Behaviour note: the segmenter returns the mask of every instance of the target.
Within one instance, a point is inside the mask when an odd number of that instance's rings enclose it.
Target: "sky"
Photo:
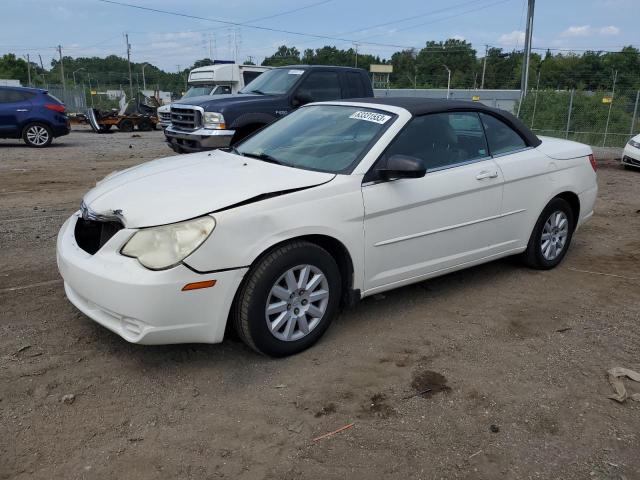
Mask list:
[[[143,10],[95,0],[0,0],[2,11],[0,35],[0,54],[11,52],[37,60],[40,53],[46,66],[57,53],[56,46],[61,45],[64,56],[104,56],[112,54],[126,56],[125,32],[129,33],[132,61],[152,63],[168,71],[175,71],[203,58],[232,59],[242,62],[249,58],[258,63],[275,51],[279,45],[295,46],[301,51],[326,45],[349,48],[357,44],[359,52],[378,55],[388,59],[393,52],[410,47],[421,48],[427,40],[462,39],[471,42],[481,57],[486,44],[510,50],[523,47],[526,16],[526,0],[313,0],[230,0],[226,1],[198,0],[113,0],[117,2],[205,18],[197,19]],[[640,13],[640,0],[537,0],[534,19],[533,49],[618,50],[625,45],[640,47],[640,34],[637,26]]]

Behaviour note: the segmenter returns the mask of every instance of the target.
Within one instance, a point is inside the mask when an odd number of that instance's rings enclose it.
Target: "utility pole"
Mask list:
[[[148,66],[147,62],[142,65],[142,71],[143,85],[143,89],[146,90],[146,81],[145,74],[144,70],[146,66]]]
[[[215,60],[213,58],[212,41],[212,35],[213,34],[209,33],[209,43],[208,41],[209,47],[209,57],[211,61]]]
[[[125,36],[127,51],[128,71],[129,75],[130,97],[130,99],[133,99],[133,88],[132,75],[130,58],[130,54],[131,46],[128,39],[128,33],[125,33]]]
[[[450,97],[450,85],[451,75],[451,71],[447,65],[444,65],[444,66],[448,73],[447,93],[446,98],[447,99],[451,98]]]
[[[28,84],[30,88],[31,86],[31,81],[30,62],[30,57],[28,53],[27,52],[26,56],[28,71]]]
[[[60,62],[61,74],[61,78],[63,90],[64,93],[66,93],[65,79],[64,74],[64,69],[62,51],[62,46],[58,45],[57,49],[59,54]]]
[[[485,76],[487,60],[488,52],[488,45],[485,45],[485,54],[483,62],[483,68],[482,73],[481,84],[480,89],[484,89]]]
[[[355,68],[359,67],[358,66],[358,49],[359,45],[358,43],[354,43],[355,47]]]
[[[527,22],[525,36],[525,42],[523,56],[523,61],[521,83],[521,101],[524,100],[527,93],[529,68],[531,51],[534,11],[535,0],[528,0]]]

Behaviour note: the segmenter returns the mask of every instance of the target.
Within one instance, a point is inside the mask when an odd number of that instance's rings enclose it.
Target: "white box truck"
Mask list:
[[[235,94],[254,79],[272,67],[249,65],[239,65],[231,62],[219,61],[214,61],[213,65],[206,66],[193,69],[189,74],[188,81],[188,89],[181,99],[199,96],[229,94]],[[170,123],[170,104],[166,104],[158,108],[157,113],[160,125],[165,129]]]

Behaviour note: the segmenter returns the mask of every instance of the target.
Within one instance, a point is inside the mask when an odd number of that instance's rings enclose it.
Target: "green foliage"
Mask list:
[[[628,139],[631,126],[636,93],[632,91],[624,91],[616,94],[612,103],[603,103],[603,98],[610,96],[611,91],[575,91],[571,104],[571,91],[541,90],[537,92],[531,92],[525,99],[520,108],[520,118],[539,135],[551,136],[565,138],[593,145],[601,145],[622,147]],[[640,132],[640,126],[636,122],[635,129],[636,133]],[[609,132],[605,140],[604,135],[605,129]],[[567,135],[567,123],[569,119],[569,127]],[[609,123],[607,128],[607,120],[609,116]],[[568,117],[571,110],[570,120]]]

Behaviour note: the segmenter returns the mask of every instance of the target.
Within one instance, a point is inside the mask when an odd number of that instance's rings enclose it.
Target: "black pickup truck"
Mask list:
[[[272,69],[264,73],[247,85],[239,94],[193,97],[173,103],[171,107],[171,125],[165,129],[166,140],[173,150],[180,153],[193,152],[230,146],[257,130],[292,111],[299,106],[312,102],[352,98],[373,97],[373,91],[367,72],[361,69],[345,67],[297,65]]]

